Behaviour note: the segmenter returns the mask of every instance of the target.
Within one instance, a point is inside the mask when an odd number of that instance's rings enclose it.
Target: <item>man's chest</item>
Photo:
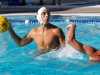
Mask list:
[[[39,33],[34,35],[33,37],[34,41],[38,44],[49,45],[56,39],[54,38],[58,38],[57,37],[54,33],[50,32],[52,33],[43,33],[39,34]]]

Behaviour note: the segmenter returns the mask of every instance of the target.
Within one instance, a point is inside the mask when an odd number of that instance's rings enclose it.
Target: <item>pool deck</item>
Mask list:
[[[100,17],[100,5],[96,4],[98,5],[87,5],[89,6],[85,5],[72,5],[65,4],[61,5],[42,5],[48,8],[51,12],[51,14],[78,14],[78,15],[82,14],[86,13],[84,14],[95,15],[99,15]],[[41,7],[43,7],[39,5],[35,6],[15,6],[1,5],[0,10],[0,14],[9,14],[22,13],[26,13],[30,14],[28,13],[32,14],[36,14],[37,10]]]

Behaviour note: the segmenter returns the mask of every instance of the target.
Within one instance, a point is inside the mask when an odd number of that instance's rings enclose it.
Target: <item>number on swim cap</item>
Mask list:
[[[6,32],[8,30],[9,26],[9,22],[6,17],[2,16],[0,16],[0,33]]]

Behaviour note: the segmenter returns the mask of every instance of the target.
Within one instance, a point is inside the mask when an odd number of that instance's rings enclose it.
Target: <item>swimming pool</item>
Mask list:
[[[99,62],[89,61],[88,56],[79,52],[78,52],[71,47],[66,43],[66,47],[64,48],[60,48],[59,50],[50,52],[37,57],[33,57],[32,55],[37,53],[37,47],[34,41],[30,44],[22,47],[18,47],[14,41],[12,39],[8,31],[0,35],[0,71],[0,75],[65,75],[69,74],[74,75],[72,74],[81,75],[98,75],[100,74],[99,70],[100,66]],[[65,27],[69,24],[74,23],[77,25],[76,32],[76,39],[81,42],[87,45],[90,45],[99,49],[100,49],[99,44],[100,46],[100,38],[99,40],[100,34],[100,21],[99,23],[100,16],[79,16],[74,15],[70,16],[62,15],[53,15],[50,22],[55,25],[56,25],[61,28],[66,36],[67,32],[65,29]],[[17,34],[21,37],[22,37],[28,34],[28,33],[31,29],[39,26],[39,24],[36,20],[36,16],[34,15],[6,15],[7,19],[8,18],[11,23],[13,28]],[[98,19],[98,23],[97,21]]]

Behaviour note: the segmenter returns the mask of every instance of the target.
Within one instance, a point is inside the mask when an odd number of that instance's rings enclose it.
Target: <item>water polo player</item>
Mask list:
[[[42,7],[38,10],[37,15],[37,20],[39,21],[40,25],[39,27],[35,28],[32,29],[29,33],[29,34],[22,38],[19,37],[14,31],[11,26],[10,24],[9,31],[10,33],[15,42],[20,46],[22,46],[26,45],[30,43],[34,40],[36,43],[38,47],[39,52],[40,52],[39,54],[45,53],[49,51],[54,49],[58,49],[60,45],[63,47],[65,46],[65,37],[63,31],[62,32],[61,28],[58,27],[49,23],[50,17],[50,12],[46,7]]]

